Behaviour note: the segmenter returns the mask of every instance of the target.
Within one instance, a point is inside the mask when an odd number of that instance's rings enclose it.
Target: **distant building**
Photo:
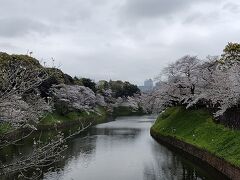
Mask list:
[[[155,84],[155,88],[159,88],[161,86],[161,82],[156,82]]]
[[[144,87],[146,87],[146,88],[151,90],[152,88],[153,90],[153,83],[152,79],[148,79],[144,81]]]
[[[138,88],[143,92],[147,92],[153,90],[154,86],[153,80],[152,79],[148,79],[144,81],[144,86],[139,86]]]

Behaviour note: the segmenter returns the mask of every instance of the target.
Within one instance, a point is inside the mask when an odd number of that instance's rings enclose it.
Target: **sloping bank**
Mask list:
[[[88,126],[90,122],[92,124],[89,127],[93,126],[97,124],[103,123],[114,120],[116,117],[123,116],[143,115],[144,114],[142,110],[142,109],[137,110],[137,111],[129,107],[130,108],[120,106],[113,109],[113,112],[109,112],[105,107],[98,106],[95,110],[95,111],[84,112],[80,112],[74,111],[63,115],[55,110],[53,113],[49,113],[46,117],[43,118],[37,126],[37,130],[35,133],[42,131],[56,130],[60,130],[79,129],[77,128],[83,125],[84,126]],[[0,127],[0,133],[1,137],[0,140],[15,140],[20,138],[18,137],[23,137],[29,134],[31,130],[27,129],[20,129],[12,132],[12,128],[8,125],[3,123]]]
[[[137,110],[135,110],[130,107],[123,107],[121,106],[113,108],[113,112],[108,112],[106,108],[98,106],[95,111],[85,112],[71,112],[67,114],[63,115],[57,112],[56,111],[50,114],[49,114],[44,118],[42,120],[38,126],[38,130],[60,129],[64,129],[69,128],[74,126],[87,125],[91,122],[93,126],[94,125],[101,123],[107,122],[115,119],[116,117],[123,116],[143,115],[144,114],[142,110],[141,109]]]
[[[33,135],[41,131],[58,130],[65,130],[77,128],[83,125],[84,126],[88,126],[91,122],[93,126],[94,125],[112,120],[112,117],[110,113],[108,113],[106,109],[102,107],[97,107],[96,111],[90,112],[78,112],[76,111],[68,113],[64,115],[61,114],[56,111],[45,116],[36,127],[38,131],[34,131]],[[30,129],[22,129],[14,130],[9,126],[6,124],[1,124],[0,129],[0,133],[1,137],[0,140],[16,140],[20,137],[28,136],[31,131]]]
[[[233,179],[240,179],[240,131],[236,130],[232,130],[221,125],[214,123],[212,118],[210,114],[207,110],[202,109],[196,110],[187,110],[182,107],[171,107],[164,112],[160,114],[160,115],[151,129],[151,135],[157,140],[161,143],[167,144],[177,148],[180,150],[190,154],[197,159],[207,163],[230,178]]]
[[[68,113],[64,115],[61,114],[56,111],[47,115],[47,116],[43,118],[38,126],[38,130],[61,129],[64,129],[74,127],[74,126],[87,125],[91,122],[93,126],[94,125],[105,122],[112,119],[111,113],[107,112],[107,110],[103,107],[97,107],[95,111],[85,112],[78,112],[76,111]]]

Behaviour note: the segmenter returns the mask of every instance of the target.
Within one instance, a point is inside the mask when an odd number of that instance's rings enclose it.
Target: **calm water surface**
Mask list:
[[[187,160],[182,156],[157,143],[150,135],[150,128],[154,120],[149,117],[124,117],[108,123],[98,125],[91,128],[87,135],[81,136],[74,139],[69,143],[69,149],[66,155],[66,160],[60,163],[61,169],[57,172],[51,172],[45,173],[43,178],[46,180],[126,180],[195,180],[207,179],[216,180],[225,179],[222,175],[207,167],[200,167]]]

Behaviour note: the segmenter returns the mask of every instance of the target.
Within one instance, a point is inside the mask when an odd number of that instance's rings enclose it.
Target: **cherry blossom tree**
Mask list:
[[[48,102],[42,99],[37,89],[40,84],[49,76],[41,67],[36,65],[15,60],[9,60],[1,64],[0,71],[0,83],[1,81],[0,90],[0,115],[1,123],[8,123],[16,129],[21,128],[25,126],[33,127],[38,121],[40,117],[44,115],[47,111],[51,111],[51,107]]]
[[[188,55],[181,58],[174,63],[171,64],[164,68],[163,71],[158,78],[160,81],[158,82],[159,86],[152,92],[144,97],[146,102],[145,104],[149,106],[150,105],[154,111],[158,111],[163,109],[168,106],[175,105],[183,103],[185,104],[189,103],[196,94],[199,93],[197,87],[199,80],[199,73],[201,62],[197,57]],[[146,109],[150,109],[147,106]]]
[[[35,131],[40,120],[47,112],[51,112],[52,108],[51,103],[51,98],[47,98],[45,99],[41,98],[38,88],[41,83],[48,78],[48,75],[43,67],[37,63],[27,63],[24,61],[14,59],[5,53],[2,53],[0,59],[4,62],[1,62],[0,67],[0,125],[7,124],[11,127],[11,131],[0,135],[0,149],[4,148],[7,146],[16,144],[20,141],[30,136],[33,131]],[[33,147],[33,151],[30,155],[23,156],[10,164],[5,164],[0,161],[0,174],[3,175],[13,174],[18,173],[19,178],[28,179],[36,179],[40,177],[42,173],[42,169],[62,159],[62,153],[67,147],[64,143],[74,135],[83,131],[91,125],[91,122],[88,122],[87,125],[82,124],[76,132],[65,137],[61,132],[54,138],[46,143],[39,141],[34,141]],[[17,137],[11,137],[11,133],[17,133]],[[2,60],[2,56],[7,57]],[[33,173],[28,174],[29,170]]]
[[[62,84],[58,85],[52,86],[51,93],[54,99],[55,107],[63,113],[67,113],[67,112],[76,110],[79,111],[86,111],[93,110],[96,105],[97,101],[97,99],[94,92],[89,88],[84,86],[74,85],[68,85]]]
[[[213,116],[217,117],[222,115],[229,109],[238,106],[240,101],[240,45],[236,43],[229,43],[225,48],[221,57],[213,56],[209,56],[204,60],[200,60],[194,56],[185,56],[165,68],[161,74],[158,88],[156,88],[153,92],[142,95],[146,110],[153,109],[160,111],[169,106],[178,105],[183,105],[189,108],[201,102],[204,106],[210,107],[215,111]]]

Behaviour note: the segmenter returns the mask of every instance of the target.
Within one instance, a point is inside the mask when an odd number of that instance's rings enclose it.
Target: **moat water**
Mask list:
[[[138,117],[128,117],[118,118],[114,121],[109,122],[97,125],[91,128],[83,134],[71,139],[68,143],[69,148],[65,153],[65,159],[62,161],[56,164],[57,170],[53,171],[46,170],[41,178],[45,180],[203,180],[207,179],[212,180],[218,180],[225,179],[225,177],[215,170],[207,166],[201,165],[187,158],[179,152],[171,150],[155,141],[150,135],[150,128],[154,122],[155,118],[148,116],[142,116]],[[16,152],[31,152],[31,144],[25,144],[25,145],[17,148]]]

